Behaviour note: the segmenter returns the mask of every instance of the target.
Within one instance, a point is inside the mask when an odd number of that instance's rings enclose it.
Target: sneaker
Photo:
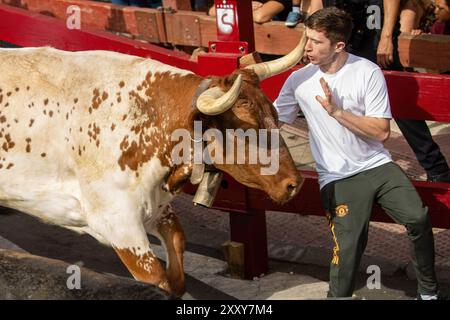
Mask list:
[[[286,19],[285,24],[288,27],[295,27],[301,21],[302,17],[303,17],[301,13],[290,11]]]
[[[430,295],[424,295],[418,294],[416,300],[446,300],[448,299],[446,295],[445,295],[440,292],[436,293],[438,294]]]
[[[450,171],[446,171],[448,172],[439,175],[429,176],[427,177],[427,181],[434,182],[443,182],[450,183]]]

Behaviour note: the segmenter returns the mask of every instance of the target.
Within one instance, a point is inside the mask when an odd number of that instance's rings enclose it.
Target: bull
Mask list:
[[[0,49],[0,205],[22,211],[46,222],[91,235],[102,243],[112,247],[135,279],[157,286],[180,297],[185,291],[183,264],[185,238],[182,227],[168,204],[189,180],[196,166],[193,162],[175,164],[170,153],[177,144],[171,138],[172,131],[182,128],[192,132],[192,122],[200,121],[204,129],[213,128],[224,133],[228,129],[277,129],[278,123],[276,111],[259,86],[259,81],[294,66],[302,58],[305,41],[304,37],[297,47],[288,55],[277,60],[253,65],[224,77],[203,78],[188,71],[166,65],[154,60],[105,51],[66,52],[47,47],[40,48]],[[283,203],[297,195],[303,181],[297,170],[286,146],[282,140],[279,149],[280,169],[274,175],[260,175],[261,163],[213,163],[215,169],[228,174],[246,186],[263,190],[274,202]],[[147,234],[151,234],[160,239],[166,251],[167,261],[165,270],[152,251]]]

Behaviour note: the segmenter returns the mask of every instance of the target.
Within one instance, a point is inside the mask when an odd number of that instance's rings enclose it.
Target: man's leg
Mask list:
[[[305,19],[306,13],[302,13],[300,10],[300,4],[301,0],[292,0],[292,10],[288,15],[285,22],[285,25],[289,27],[294,27],[299,23]],[[308,2],[310,1],[304,0],[302,1],[304,2]]]
[[[397,119],[396,121],[405,138],[415,154],[419,162],[426,172],[429,180],[446,182],[450,182],[449,167],[445,158],[441,152],[439,147],[432,138],[429,128],[424,120],[407,120]]]
[[[372,209],[374,191],[367,180],[361,175],[356,176],[331,183],[324,187],[321,191],[322,202],[326,210],[329,223],[335,245],[333,251],[333,256],[330,268],[330,282],[329,297],[351,297],[355,286],[355,279],[361,258],[367,243],[369,221]]]
[[[374,182],[380,186],[377,194],[379,203],[392,219],[398,223],[406,226],[408,235],[411,242],[411,257],[418,281],[418,293],[426,295],[437,294],[438,288],[435,272],[435,261],[434,240],[431,226],[427,212],[416,190],[408,178],[400,168],[393,162],[382,167],[377,177],[374,177]]]

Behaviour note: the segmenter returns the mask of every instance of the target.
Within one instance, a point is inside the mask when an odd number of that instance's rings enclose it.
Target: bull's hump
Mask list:
[[[8,72],[0,73],[0,139],[4,161],[3,168],[11,169],[16,163],[7,160],[14,152],[43,161],[53,161],[59,152],[67,152],[77,159],[97,158],[104,154],[104,163],[114,160],[121,170],[136,171],[155,157],[165,166],[171,165],[167,156],[168,148],[168,134],[165,130],[170,117],[175,116],[168,111],[173,106],[178,112],[180,104],[190,104],[190,99],[185,99],[187,91],[192,90],[189,78],[196,78],[191,72],[166,65],[154,60],[105,51],[67,52],[50,48],[0,49],[0,66]],[[178,97],[172,93],[182,90],[183,94]],[[174,83],[183,83],[182,87],[177,87]],[[161,97],[161,91],[168,93]]]

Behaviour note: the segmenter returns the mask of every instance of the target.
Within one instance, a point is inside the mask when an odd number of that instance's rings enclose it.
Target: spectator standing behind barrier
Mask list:
[[[450,35],[450,0],[436,0],[435,13],[436,21],[433,25],[431,29],[431,33],[434,34],[439,34]]]
[[[348,0],[344,1],[336,0],[323,0],[325,7],[335,5],[345,10],[353,16],[356,25],[349,46],[349,52],[366,58],[377,63],[384,69],[398,71],[405,71],[400,62],[398,51],[398,36],[400,33],[400,26],[399,19],[401,0]],[[443,182],[450,182],[450,170],[446,160],[441,152],[439,147],[433,139],[429,128],[424,120],[417,120],[395,119],[397,124],[406,140],[414,152],[420,164],[426,171],[428,181]],[[369,29],[367,25],[367,20],[368,16],[367,9],[369,5],[376,5],[382,10],[382,20],[383,24],[382,29]]]
[[[415,29],[421,29],[428,30],[431,26],[430,19],[433,15],[434,5],[431,0],[402,0],[400,4],[400,33],[411,33]]]
[[[433,34],[450,35],[450,0],[436,0],[434,9],[435,21],[431,28],[430,33]],[[408,16],[405,22],[401,21],[402,27],[402,32],[411,32],[412,35],[419,35],[427,31],[420,29],[419,25],[409,22],[414,19]],[[407,26],[404,29],[404,24]]]
[[[311,14],[323,8],[322,0],[292,0],[292,11],[288,15],[284,24],[288,27],[295,27],[298,23],[302,22]]]
[[[292,7],[292,0],[260,0],[258,1],[252,1],[253,11],[253,21],[260,24],[274,20],[285,20]],[[215,7],[213,4],[209,11],[209,16],[216,16]]]
[[[395,221],[406,226],[411,245],[411,256],[418,280],[418,299],[436,299],[440,297],[434,269],[434,243],[432,230],[427,213],[417,192],[405,174],[392,160],[383,143],[389,136],[391,114],[387,89],[383,73],[377,65],[366,59],[347,53],[345,49],[352,29],[352,19],[345,11],[330,7],[318,11],[305,21],[307,40],[305,50],[311,63],[290,75],[274,104],[278,112],[280,121],[292,123],[301,107],[308,123],[311,150],[317,165],[322,201],[326,211],[335,244],[330,270],[330,297],[351,297],[354,290],[356,273],[368,239],[368,231],[373,202],[377,202]]]

